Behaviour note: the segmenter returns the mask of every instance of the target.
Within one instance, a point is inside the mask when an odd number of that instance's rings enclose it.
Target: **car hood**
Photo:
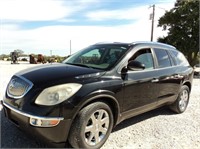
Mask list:
[[[41,87],[44,86],[51,86],[59,84],[67,83],[71,82],[76,83],[74,82],[79,82],[84,79],[88,78],[97,77],[103,74],[103,71],[101,70],[83,67],[65,64],[55,63],[53,64],[46,64],[30,68],[23,70],[17,73],[16,72],[16,76],[21,76],[31,81],[34,85],[35,86]]]

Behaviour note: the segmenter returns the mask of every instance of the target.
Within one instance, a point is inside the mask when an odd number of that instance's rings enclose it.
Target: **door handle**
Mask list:
[[[150,81],[154,83],[159,82],[159,79],[155,78]]]
[[[179,74],[175,74],[174,76],[175,78],[179,78],[181,76]]]

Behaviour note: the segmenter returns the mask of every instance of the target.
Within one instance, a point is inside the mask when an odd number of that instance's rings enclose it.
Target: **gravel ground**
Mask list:
[[[189,104],[187,110],[182,114],[175,114],[166,108],[161,108],[132,118],[124,121],[114,128],[114,129],[107,141],[101,149],[117,149],[122,148],[127,149],[168,149],[166,148],[175,149],[200,149],[200,78],[195,78],[193,82],[193,86]],[[30,138],[24,133],[22,132],[6,119],[3,114],[0,106],[1,120],[1,148],[37,148],[41,147],[37,142]],[[1,100],[5,91],[5,88],[12,75],[16,72],[23,69],[34,66],[26,63],[22,63],[14,65],[12,65],[9,63],[0,61],[0,100]]]

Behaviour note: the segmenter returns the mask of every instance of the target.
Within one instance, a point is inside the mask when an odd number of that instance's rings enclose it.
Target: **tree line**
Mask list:
[[[167,36],[158,38],[158,41],[161,42],[173,45],[185,55],[191,65],[193,66],[197,63],[200,63],[199,39],[199,0],[177,0],[174,7],[169,11],[166,12],[159,20],[158,26],[163,28],[163,30],[167,30],[168,31],[168,35]]]

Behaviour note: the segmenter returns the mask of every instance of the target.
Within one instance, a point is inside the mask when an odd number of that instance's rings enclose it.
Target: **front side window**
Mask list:
[[[91,46],[76,53],[71,56],[64,61],[62,62],[68,64],[81,66],[86,67],[88,67],[96,69],[107,70],[111,68],[116,65],[126,52],[129,48],[128,46],[116,45],[93,45],[95,46]]]
[[[156,57],[157,57],[158,64],[159,68],[170,67],[171,65],[171,64],[168,53],[166,53],[168,52],[162,49],[154,49]]]
[[[151,50],[149,49],[142,49],[140,50],[133,55],[133,56],[129,61],[131,60],[138,61],[143,64],[145,65],[145,69],[153,69],[154,67],[153,58],[151,52]]]

